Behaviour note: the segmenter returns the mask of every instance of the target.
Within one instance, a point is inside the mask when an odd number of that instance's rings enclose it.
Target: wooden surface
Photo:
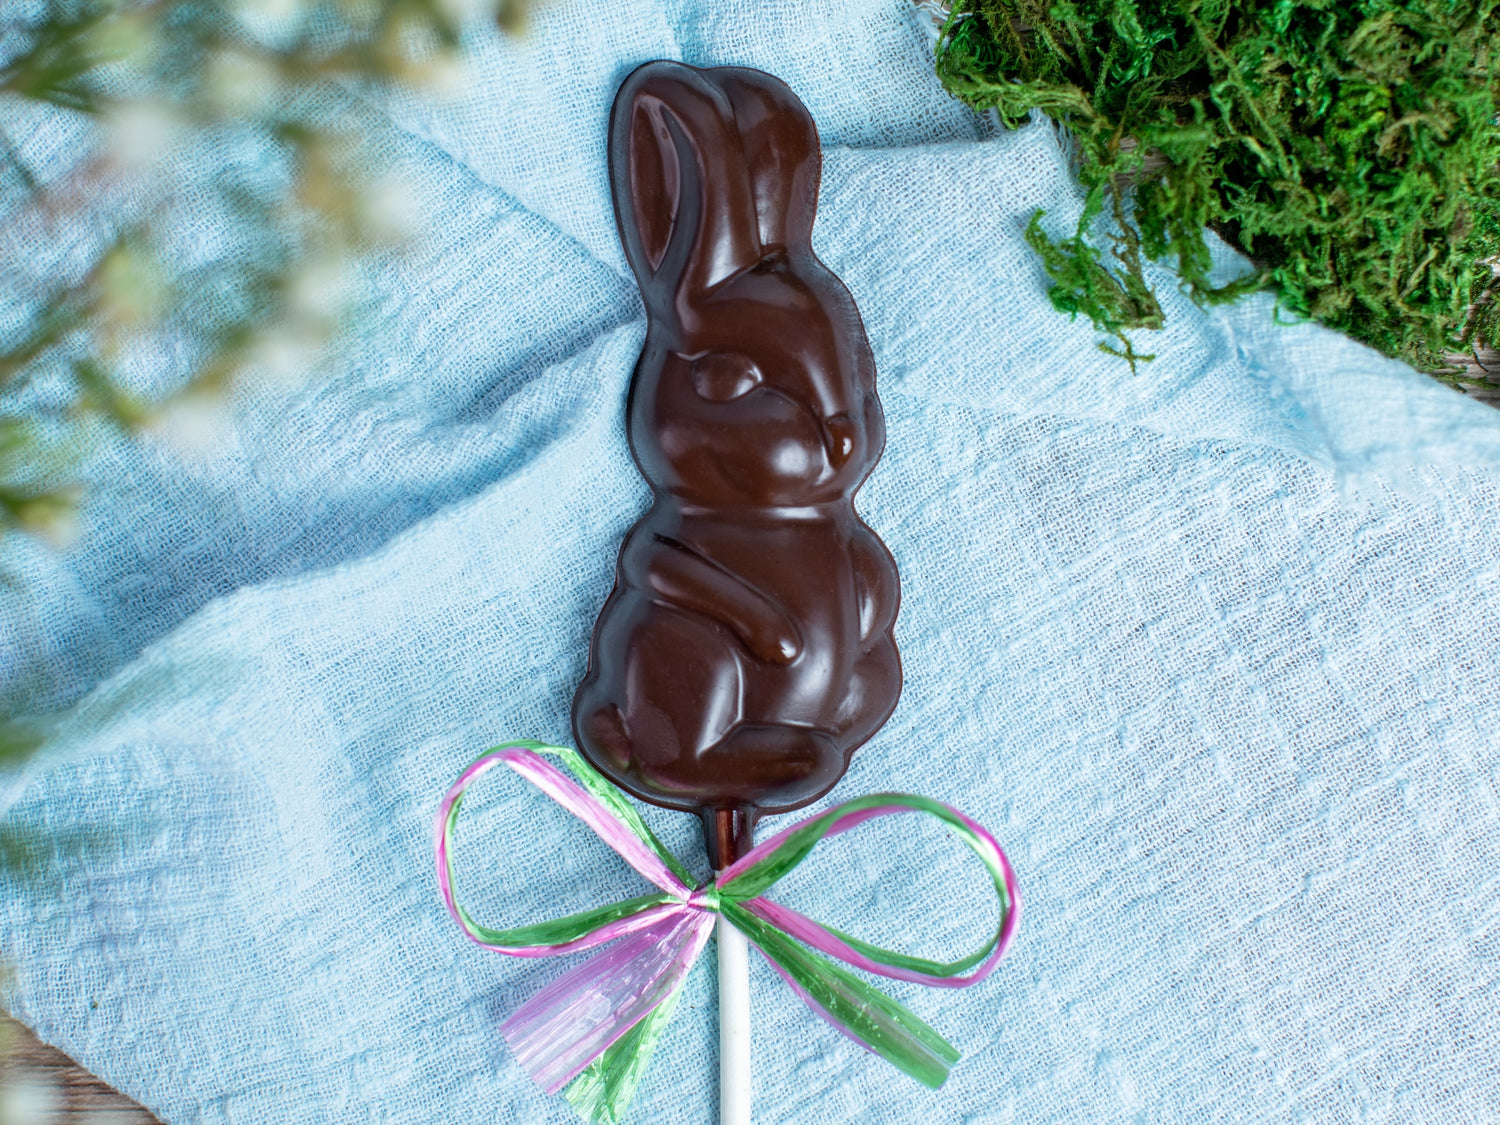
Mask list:
[[[0,1093],[0,1121],[5,1125],[160,1125],[157,1119],[136,1104],[99,1081],[61,1052],[40,1042],[28,1029],[0,1015],[0,1034],[4,1035],[5,1053]]]
[[[1463,388],[1466,393],[1493,406],[1500,407],[1500,350],[1492,348],[1481,348],[1470,354],[1460,354],[1446,357],[1457,366],[1462,366],[1466,369],[1463,378]]]

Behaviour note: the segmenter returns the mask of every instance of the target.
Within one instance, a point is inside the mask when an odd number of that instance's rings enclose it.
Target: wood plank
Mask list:
[[[1500,348],[1476,348],[1472,353],[1447,355],[1444,359],[1465,370],[1460,378],[1461,389],[1467,394],[1492,406],[1500,407]]]
[[[29,1092],[23,1099],[41,1111],[50,1104],[53,1111],[50,1116],[43,1112],[32,1116],[36,1122],[75,1123],[82,1125],[162,1125],[157,1119],[136,1103],[115,1091],[85,1070],[62,1052],[41,1042],[30,1030],[10,1018],[0,1015],[0,1035],[3,1039],[3,1083],[8,1093]]]

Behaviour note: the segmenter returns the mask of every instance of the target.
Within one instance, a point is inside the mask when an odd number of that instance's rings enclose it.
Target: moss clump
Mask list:
[[[1074,237],[1053,241],[1033,222],[1027,238],[1042,254],[1058,309],[1087,315],[1134,359],[1125,331],[1161,326],[1161,311],[1141,272],[1141,260],[1174,256],[1185,290],[1201,304],[1225,301],[1257,287],[1275,290],[1284,310],[1328,325],[1432,373],[1448,371],[1443,353],[1498,338],[1491,263],[1500,253],[1500,59],[1496,55],[1500,0],[956,0],[938,43],[937,71],[950,93],[1014,126],[1040,108],[1077,138],[1087,205]],[[1251,257],[1257,272],[1223,287],[1212,284],[1205,226]],[[1089,235],[1105,207],[1116,216],[1112,247]]]

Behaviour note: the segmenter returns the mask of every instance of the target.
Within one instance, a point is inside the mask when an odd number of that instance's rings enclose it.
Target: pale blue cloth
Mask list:
[[[566,742],[568,708],[621,538],[646,497],[623,440],[622,406],[644,324],[615,236],[605,180],[604,131],[614,87],[635,64],[656,57],[758,66],[784,77],[813,111],[828,150],[815,245],[857,297],[877,359],[890,445],[860,504],[902,567],[903,701],[833,796],[903,789],[954,802],[993,829],[1016,863],[1027,907],[1013,954],[985,984],[965,992],[889,986],[966,1055],[941,1092],[922,1089],[816,1020],[764,964],[752,964],[756,1122],[1492,1122],[1500,1119],[1500,695],[1494,688],[1500,644],[1500,414],[1317,327],[1277,327],[1265,299],[1204,315],[1161,273],[1169,327],[1137,342],[1159,357],[1134,373],[1044,303],[1044,281],[1020,231],[1038,206],[1063,230],[1078,210],[1063,148],[1045,122],[1001,134],[946,97],[931,74],[928,36],[905,0],[554,3],[523,46],[476,27],[468,78],[451,98],[330,99],[406,181],[426,230],[408,257],[373,268],[368,326],[326,379],[238,402],[235,428],[206,460],[158,443],[100,449],[81,539],[64,554],[11,537],[0,556],[25,582],[0,590],[0,669],[10,701],[69,708],[56,754],[8,786],[9,821],[55,839],[44,885],[5,889],[1,946],[15,968],[7,1002],[42,1035],[169,1122],[569,1122],[572,1111],[528,1082],[497,1036],[497,1023],[565,962],[517,962],[469,946],[443,913],[430,867],[431,817],[443,790],[473,756],[506,735]],[[826,844],[786,887],[787,899],[862,936],[934,955],[958,954],[987,924],[961,897],[984,893],[975,865],[939,832],[895,821]],[[515,781],[478,787],[460,829],[461,881],[483,920],[535,920],[640,892],[641,883],[596,841]],[[699,968],[639,1094],[633,1121],[700,1124],[717,1106],[712,958]],[[33,278],[86,257],[96,231],[6,250],[3,325],[14,324]],[[63,170],[78,129],[48,118],[24,142],[37,167]],[[653,809],[648,819],[701,867],[694,823]],[[216,219],[203,216],[184,244],[212,244]]]

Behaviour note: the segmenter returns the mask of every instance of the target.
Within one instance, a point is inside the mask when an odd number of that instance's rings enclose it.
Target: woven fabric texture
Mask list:
[[[1044,122],[1000,133],[946,97],[931,74],[929,38],[906,0],[554,1],[519,44],[476,24],[459,93],[327,100],[406,182],[425,229],[409,253],[369,265],[369,321],[325,379],[244,396],[212,454],[190,458],[159,442],[100,444],[79,541],[62,552],[11,536],[0,561],[23,580],[0,588],[0,672],[8,698],[65,712],[54,752],[4,783],[7,822],[50,840],[43,880],[0,896],[0,946],[13,967],[6,1002],[28,1025],[173,1125],[574,1121],[521,1073],[495,1029],[520,1002],[572,962],[510,960],[468,945],[443,913],[431,868],[431,816],[445,788],[470,759],[506,736],[568,742],[568,709],[621,539],[647,497],[624,442],[622,407],[645,324],[613,230],[603,144],[613,89],[648,58],[756,66],[784,77],[814,113],[827,150],[815,246],[859,301],[877,360],[890,444],[859,504],[902,568],[903,701],[828,801],[894,788],[950,801],[990,827],[1014,859],[1027,907],[1013,953],[987,982],[967,991],[888,986],[965,1053],[943,1090],[926,1091],[819,1022],[760,960],[752,963],[756,1121],[770,1123],[1489,1122],[1500,1120],[1500,700],[1494,676],[1500,645],[1500,415],[1318,327],[1278,325],[1267,299],[1202,313],[1160,273],[1169,326],[1139,344],[1158,358],[1134,372],[1046,304],[1044,279],[1021,234],[1035,208],[1065,230],[1080,207],[1058,135]],[[963,953],[993,920],[977,863],[941,833],[896,817],[827,843],[776,893],[827,923],[927,956]],[[459,887],[482,921],[519,924],[639,893],[643,884],[594,838],[513,778],[476,786],[459,827]],[[711,955],[699,967],[638,1095],[633,1121],[697,1125],[716,1113],[716,997]],[[98,230],[37,249],[6,243],[3,331],[47,272],[87,258]],[[64,171],[82,126],[45,115],[20,136],[32,165]],[[692,820],[651,809],[646,817],[692,865],[705,864]],[[211,242],[215,217],[201,215],[186,235]],[[224,154],[192,151],[206,176]]]

